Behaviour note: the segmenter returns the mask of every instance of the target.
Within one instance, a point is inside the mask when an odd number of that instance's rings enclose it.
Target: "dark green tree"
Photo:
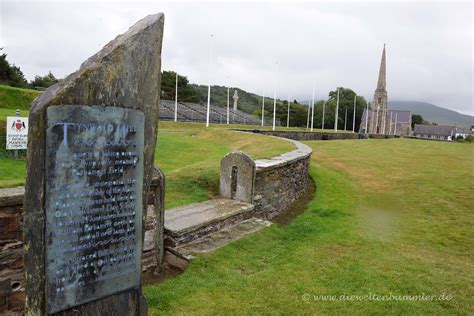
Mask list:
[[[356,95],[354,91],[348,88],[339,87],[339,97],[338,120],[338,129],[343,131],[346,110],[347,108],[347,120],[346,129],[352,131],[353,126],[354,108],[354,97],[356,97],[355,132],[359,131],[362,117],[364,110],[366,109],[367,103],[364,97]],[[329,92],[329,99],[326,103],[325,128],[333,128],[335,120],[335,112],[337,100],[337,89]],[[322,112],[322,109],[315,109],[315,115]]]
[[[412,122],[411,125],[413,129],[415,125],[416,124],[423,124],[424,120],[422,116],[418,114],[412,114],[411,120],[412,118]]]
[[[178,101],[183,102],[198,102],[200,101],[198,93],[192,85],[189,85],[189,82],[186,76],[178,75]],[[165,100],[174,100],[175,98],[176,72],[172,71],[163,71],[161,79],[161,98]]]
[[[14,65],[9,63],[6,58],[7,54],[4,53],[0,55],[0,84],[3,84],[15,87],[28,87],[27,82],[20,68]],[[1,47],[0,50],[4,50]]]
[[[307,106],[304,106],[300,104],[295,100],[290,104],[290,126],[293,127],[305,127],[306,125],[307,120],[308,110]]]
[[[30,85],[34,87],[42,87],[46,88],[51,86],[60,81],[53,75],[51,71],[49,71],[47,75],[43,76],[39,76],[37,75],[34,80],[30,82]]]
[[[290,102],[290,119],[289,123],[290,127],[299,127],[306,126],[307,111],[306,107],[301,105],[295,100],[292,102]],[[288,107],[288,101],[286,100],[282,101],[277,99],[276,106],[276,116],[277,122],[279,121],[282,127],[287,127]],[[273,107],[274,101],[270,98],[265,98],[265,112],[264,116],[266,125],[271,125],[273,121]],[[259,108],[255,109],[252,114],[258,117],[261,117],[261,103]]]

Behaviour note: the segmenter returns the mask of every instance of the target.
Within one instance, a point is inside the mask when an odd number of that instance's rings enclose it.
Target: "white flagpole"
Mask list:
[[[386,134],[386,118],[387,114],[384,110],[383,112],[383,116],[382,127],[382,134]]]
[[[310,106],[310,101],[308,101],[308,108],[307,123],[307,129],[309,128],[310,114],[310,109],[311,111]]]
[[[379,106],[377,106],[376,118],[376,122],[375,127],[376,127],[375,132],[377,134],[379,134],[380,129],[379,128],[378,115],[379,117]]]
[[[390,118],[389,133],[387,134],[391,135],[392,133],[392,127],[393,123],[392,122],[392,114],[393,114],[391,110],[390,112]]]
[[[313,131],[314,115],[314,109],[315,93],[315,83],[313,80],[312,95],[312,107],[311,124],[311,132]]]
[[[338,124],[338,116],[339,100],[339,88],[337,88],[337,100],[336,104],[335,117],[334,128],[335,132],[337,132]]]
[[[351,131],[355,132],[355,125],[356,109],[356,96],[355,94],[354,100],[354,104],[353,119],[353,130]]]
[[[177,112],[178,96],[178,74],[176,71],[176,77],[175,94],[175,106],[174,121],[177,122]]]
[[[290,94],[288,97],[288,104],[287,119],[287,128],[289,128],[290,114]]]
[[[264,124],[264,119],[265,103],[265,97],[263,93],[262,100],[262,112],[261,125],[263,128]]]
[[[208,98],[207,103],[206,122],[206,127],[209,127],[210,106],[210,99],[211,81],[211,72],[212,54],[212,44],[213,36],[211,33],[210,38],[209,59],[209,76],[208,81],[209,79],[208,86]]]
[[[322,120],[322,130],[324,130],[325,114],[325,107],[326,101],[324,101],[323,105]]]
[[[229,124],[230,108],[230,87],[228,87],[227,90],[227,124]]]
[[[370,102],[367,102],[366,113],[365,131],[365,134],[368,134],[368,129],[367,131],[368,127],[369,113],[368,110],[369,112],[369,106]]]
[[[398,123],[397,121],[398,117],[398,113],[395,113],[395,125],[394,130],[395,128],[393,135],[397,135],[397,123]]]
[[[344,130],[347,130],[347,105],[345,108],[345,112],[344,125]]]
[[[277,81],[278,75],[278,60],[276,63],[275,84],[274,91],[274,101],[273,118],[273,128],[271,129],[275,130],[276,122],[276,105],[277,89],[278,79]]]

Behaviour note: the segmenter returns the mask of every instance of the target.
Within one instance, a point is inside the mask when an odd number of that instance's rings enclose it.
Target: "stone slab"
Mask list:
[[[255,162],[248,155],[243,152],[230,152],[221,160],[220,167],[220,182],[219,186],[220,190],[220,195],[223,197],[232,199],[248,203],[252,203],[253,198],[256,167]]]
[[[188,260],[194,259],[197,255],[210,253],[222,247],[247,235],[258,231],[273,224],[266,220],[255,218],[250,218],[234,225],[225,228],[207,236],[204,236],[190,243],[173,248],[173,251],[179,253],[180,256]]]
[[[168,264],[183,271],[187,268],[188,262],[188,260],[184,258],[180,255],[176,254],[169,250],[166,250],[165,253],[164,257],[164,261]]]
[[[0,189],[0,207],[7,206],[23,204],[24,193],[25,191],[24,187],[15,187],[17,188],[12,188]]]
[[[144,122],[144,115],[141,111],[122,108],[89,106],[64,106],[49,106],[47,114],[46,171],[46,195],[45,199],[46,221],[47,301],[48,312],[53,313],[135,287],[140,285],[142,237]]]
[[[165,230],[170,233],[177,235],[184,234],[210,224],[221,221],[238,214],[250,212],[253,210],[253,205],[229,199],[219,198],[220,199],[210,200],[205,202],[192,204],[181,207],[175,208],[165,211]]]
[[[306,158],[312,154],[312,149],[308,146],[300,142],[290,139],[286,139],[294,144],[296,148],[295,150],[273,157],[269,159],[260,159],[255,161],[257,172],[264,170],[280,167],[284,165],[289,164],[298,160]],[[269,136],[272,137],[277,137],[275,136]]]
[[[46,173],[47,111],[49,107],[73,105],[95,105],[106,108],[124,108],[143,112],[145,143],[143,149],[143,177],[141,194],[143,203],[141,222],[142,231],[139,237],[143,243],[146,209],[153,172],[153,165],[157,134],[161,79],[161,48],[163,36],[164,14],[152,14],[137,22],[124,33],[119,35],[83,63],[79,69],[48,89],[34,100],[29,112],[29,119],[27,161],[27,177],[24,201],[24,257],[26,292],[25,315],[44,315],[48,313],[48,289],[46,247],[49,236],[46,235]],[[62,315],[147,315],[146,299],[141,291],[141,275],[139,286],[60,311]]]

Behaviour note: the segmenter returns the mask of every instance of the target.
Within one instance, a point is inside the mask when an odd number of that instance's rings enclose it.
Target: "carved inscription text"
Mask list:
[[[140,111],[111,107],[81,106],[53,106],[47,109],[46,184],[46,214],[47,272],[48,312],[53,313],[127,289],[139,286],[142,241],[141,236],[143,177],[144,115]]]

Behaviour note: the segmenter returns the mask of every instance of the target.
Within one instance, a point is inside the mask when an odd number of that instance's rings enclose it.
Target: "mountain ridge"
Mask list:
[[[443,107],[432,104],[427,102],[407,100],[403,101],[399,100],[388,101],[389,108],[395,110],[407,110],[412,112],[412,114],[417,114],[421,115],[424,119],[428,121],[435,122],[441,125],[455,125],[459,127],[464,127],[468,128],[474,125],[474,116],[469,115],[460,113]]]
[[[388,102],[389,108],[395,110],[405,110],[410,111],[414,114],[420,114],[425,120],[442,125],[455,125],[459,127],[470,128],[474,123],[474,116],[464,114],[433,104],[427,102],[410,100],[394,100]],[[237,87],[230,87],[230,104],[233,105],[233,94],[236,89],[239,95],[239,109],[250,114],[257,114],[256,110],[261,109],[262,96],[256,93],[246,91]],[[223,86],[211,86],[211,101],[218,106],[225,106],[227,97],[227,87]],[[197,90],[200,97],[200,103],[204,104],[207,100],[207,86],[195,84],[190,84]],[[304,100],[298,100],[299,104],[304,107],[309,102]],[[266,97],[266,103],[273,104],[272,97]],[[276,102],[280,104],[284,100],[278,99]],[[320,100],[315,100],[316,103]]]

